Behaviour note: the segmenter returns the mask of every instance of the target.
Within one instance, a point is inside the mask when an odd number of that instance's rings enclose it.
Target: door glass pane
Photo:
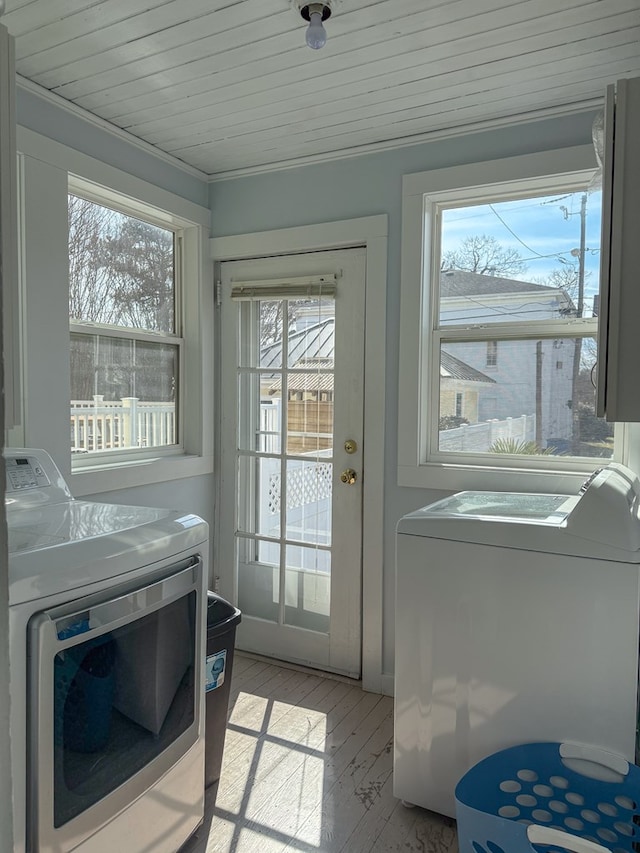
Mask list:
[[[317,631],[328,632],[329,624],[331,577],[331,552],[307,547],[287,546],[286,553],[285,620],[286,624]]]
[[[238,605],[244,614],[278,623],[280,607],[279,609],[280,544],[238,537]]]
[[[282,489],[281,462],[279,458],[261,458],[256,460],[257,468],[257,493],[259,500],[257,527],[256,533],[275,538],[279,537],[281,532]]]
[[[282,404],[280,392],[269,389],[268,398],[261,396],[260,403],[260,415],[257,446],[257,451],[265,453],[280,453],[281,449],[282,419]]]
[[[333,359],[322,359],[310,360],[310,371],[290,371],[287,380],[287,452],[291,454],[306,454],[310,452],[327,451],[327,455],[331,455],[333,436]]]
[[[329,620],[329,551],[317,551],[316,544],[327,548],[331,545],[334,343],[335,300],[314,298],[241,303],[240,307],[239,400],[239,530],[260,536],[259,540],[239,539],[239,600],[242,611],[260,618],[326,632]],[[293,539],[299,546],[287,544]],[[280,589],[286,592],[282,602]]]
[[[537,340],[496,340],[489,351],[486,341],[443,342],[440,351],[440,397],[438,450],[449,452],[543,455],[564,455],[611,459],[613,454],[613,425],[595,416],[595,394],[592,378],[596,357],[596,341],[593,337]]]
[[[290,323],[287,352],[287,364],[289,368],[303,367],[318,359],[322,360],[329,359],[332,367],[334,356],[335,301],[331,299],[321,299],[289,300],[289,311]]]
[[[285,498],[283,492],[280,458],[272,457],[238,456],[238,483],[241,487],[245,483],[252,483],[255,488],[239,492],[240,508],[238,515],[238,530],[242,533],[254,533],[275,538],[279,538],[282,513],[282,502]]]
[[[331,545],[331,504],[333,467],[330,460],[317,459],[313,461],[287,460],[286,503],[286,539],[301,542]]]
[[[121,628],[77,644],[58,653],[54,659],[54,826],[61,826],[100,800],[148,764],[194,722],[195,692],[195,592]],[[88,622],[65,627],[62,639],[88,629]]]
[[[281,448],[282,413],[280,392],[272,390],[273,376],[254,372],[243,372],[238,375],[238,445],[241,450],[269,453],[279,453]]]
[[[290,320],[287,300],[264,300],[253,304],[257,312],[258,332],[258,338],[256,351],[259,355],[259,367],[278,369],[282,367],[283,351],[283,341],[285,326],[289,329]]]
[[[307,359],[311,357],[333,357],[334,344],[333,333],[335,314],[335,303],[333,299],[312,298],[295,300],[273,299],[243,303],[240,324],[239,342],[240,366],[258,368],[277,371],[284,366],[285,344],[287,353],[287,367],[294,367],[300,359]]]
[[[239,455],[238,460],[238,482],[240,486],[247,483],[253,484],[254,488],[238,492],[240,503],[238,517],[238,528],[240,532],[278,538],[281,533],[282,502],[281,463],[280,458]]]

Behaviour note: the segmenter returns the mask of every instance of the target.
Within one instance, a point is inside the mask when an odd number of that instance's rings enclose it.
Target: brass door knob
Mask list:
[[[356,483],[357,477],[357,473],[354,469],[348,468],[343,471],[340,476],[341,481],[346,484],[352,485]]]

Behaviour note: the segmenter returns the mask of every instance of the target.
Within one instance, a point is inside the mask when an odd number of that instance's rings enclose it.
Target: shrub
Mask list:
[[[439,422],[439,430],[442,431],[456,428],[464,424],[468,424],[469,422],[465,417],[450,415],[440,417]]]
[[[535,441],[527,441],[510,438],[498,439],[489,447],[489,452],[495,453],[506,454],[533,455],[552,455],[555,451],[555,447],[548,447],[544,450],[539,447]]]

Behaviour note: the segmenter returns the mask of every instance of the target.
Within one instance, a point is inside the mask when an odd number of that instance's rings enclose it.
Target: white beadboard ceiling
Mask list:
[[[289,0],[7,0],[2,22],[16,38],[16,62],[20,83],[31,82],[213,177],[241,174],[310,159],[323,159],[419,141],[433,134],[485,126],[516,116],[525,118],[600,105],[607,83],[640,74],[640,0],[338,0],[326,25],[329,40],[321,51],[310,50],[304,43],[305,25]]]

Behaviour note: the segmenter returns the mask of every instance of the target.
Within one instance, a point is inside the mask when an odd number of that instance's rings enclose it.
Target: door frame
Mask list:
[[[210,239],[210,256],[214,262],[216,286],[220,290],[220,262],[364,246],[366,253],[365,340],[362,545],[362,686],[366,691],[383,693],[382,653],[383,631],[384,477],[387,249],[388,216],[382,215],[215,238]],[[229,523],[223,496],[236,487],[236,483],[226,484],[219,475],[216,481],[216,508],[212,544],[212,564],[215,568],[213,581],[222,594],[236,600],[235,580],[228,567],[233,566],[233,554],[226,553],[221,545],[220,528]],[[220,427],[224,413],[216,408],[216,471],[220,472]],[[220,361],[216,358],[216,387],[221,388]],[[219,340],[219,309],[216,313],[216,340]]]
[[[221,548],[227,551],[232,533],[231,510],[235,513],[236,553],[233,564],[238,585],[237,605],[245,612],[236,638],[239,649],[360,679],[362,670],[362,476],[354,489],[342,486],[337,474],[348,465],[362,470],[363,440],[366,249],[359,247],[225,262],[220,263],[222,285],[220,347],[222,380],[219,399],[222,408],[220,478],[229,485],[221,512],[224,523],[220,536]],[[262,422],[265,374],[260,339],[262,331],[262,303],[232,296],[240,281],[249,289],[273,282],[277,293],[268,298],[295,303],[314,297],[304,291],[310,285],[326,293],[326,306],[317,306],[306,322],[317,323],[333,316],[331,425],[306,427],[332,433],[328,460],[321,445],[298,450],[290,446],[292,428],[306,430],[304,425],[292,426],[292,404],[284,392],[278,422],[272,426],[280,435],[279,447],[271,448],[277,457],[255,456],[257,435],[267,426]],[[323,571],[313,570],[313,490],[328,483],[316,479],[328,461],[330,488],[328,537],[316,540],[330,548],[314,556],[329,560]],[[297,379],[295,358],[288,347],[305,346],[305,334],[291,318],[281,340],[288,340],[287,356],[272,365],[271,385],[280,368],[287,371],[287,387]],[[311,476],[299,496],[304,506],[302,528],[296,533],[296,477],[291,466]],[[329,593],[328,623],[312,629],[313,613],[323,600],[322,590]],[[274,497],[272,477],[275,471],[284,487],[274,516],[268,506]],[[307,571],[296,571],[296,553],[311,561]],[[348,455],[343,444],[348,437],[356,441],[355,455]],[[280,545],[264,540],[265,525],[276,527],[268,532]],[[231,479],[237,477],[236,501],[231,500]],[[297,552],[296,541],[308,547]],[[292,287],[303,292],[289,296]],[[261,591],[255,600],[255,583]]]

